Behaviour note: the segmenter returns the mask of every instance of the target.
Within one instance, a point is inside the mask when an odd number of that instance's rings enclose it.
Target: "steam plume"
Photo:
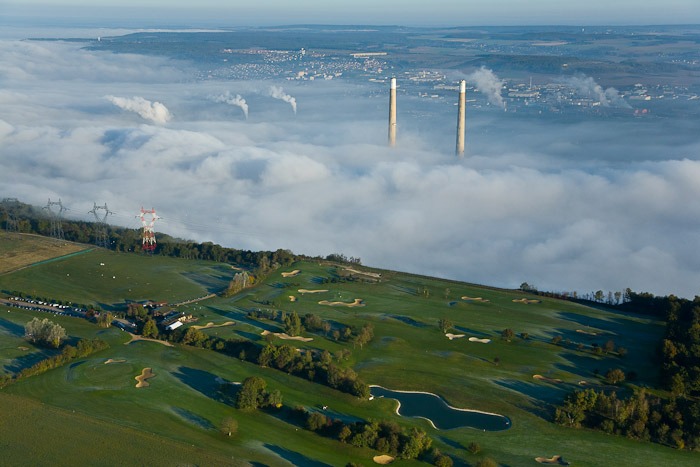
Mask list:
[[[146,120],[149,120],[157,124],[163,124],[170,120],[171,115],[168,109],[161,102],[152,102],[141,97],[137,96],[130,98],[117,97],[109,95],[105,97],[115,105],[125,110],[131,111],[136,113]]]
[[[483,66],[481,68],[470,74],[467,78],[475,83],[477,89],[481,92],[485,94],[489,102],[500,107],[505,107],[501,92],[504,85],[504,82],[497,77],[493,72],[493,71]]]
[[[270,96],[276,99],[279,99],[289,103],[291,105],[294,112],[296,115],[297,109],[297,104],[295,98],[285,93],[281,87],[275,86],[271,86],[270,91]]]
[[[594,99],[603,106],[608,107],[615,107],[630,108],[629,104],[621,97],[616,89],[611,87],[604,89],[591,77],[581,76],[569,78],[567,83],[583,94]]]
[[[231,105],[236,106],[241,108],[244,114],[246,119],[248,119],[248,115],[249,107],[245,99],[241,95],[237,94],[233,97],[227,90],[226,93],[222,95],[215,97],[214,100],[215,102],[224,103]]]

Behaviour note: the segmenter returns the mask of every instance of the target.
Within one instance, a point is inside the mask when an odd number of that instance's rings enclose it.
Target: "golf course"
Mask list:
[[[571,466],[699,465],[700,453],[582,428],[571,428],[553,423],[553,411],[569,393],[584,388],[608,389],[604,374],[612,368],[636,375],[617,386],[622,392],[644,387],[657,392],[658,369],[654,361],[655,351],[664,334],[664,323],[648,316],[525,293],[318,259],[297,261],[291,266],[273,268],[252,285],[232,294],[224,293],[240,268],[234,264],[111,251],[82,245],[66,247],[42,237],[15,234],[11,248],[0,248],[0,265],[12,256],[13,266],[0,269],[0,375],[14,375],[61,351],[44,347],[25,339],[25,325],[34,318],[46,318],[66,329],[66,344],[75,345],[81,339],[100,339],[109,347],[39,374],[15,380],[0,390],[0,427],[1,465],[149,465],[318,466],[373,465],[389,453],[313,432],[295,415],[302,410],[346,423],[390,421],[407,430],[420,429],[432,439],[432,445],[459,466],[475,465],[487,458],[508,466],[538,465],[538,460],[565,459]],[[160,342],[172,332],[186,333],[190,328],[212,340],[255,346],[288,346],[310,360],[326,354],[336,366],[350,369],[374,389],[371,397],[359,397],[315,380],[203,345]],[[163,302],[170,311],[188,317],[177,331],[160,330],[156,339],[136,340],[116,326],[101,327],[87,319],[14,305],[13,298],[18,293],[57,302],[78,304],[118,315],[126,313],[128,303]],[[263,378],[269,391],[281,392],[283,404],[251,411],[238,409],[231,396],[247,378]],[[434,415],[400,406],[392,392],[425,393],[449,409]],[[326,325],[291,335],[279,316],[315,316]],[[450,412],[462,417],[470,411],[496,419],[488,426],[451,420]],[[392,466],[430,465],[430,458],[408,459],[394,456]],[[367,340],[342,338],[346,328],[357,334],[363,326],[373,330]],[[627,351],[592,352],[610,340]],[[236,421],[236,433],[222,433],[221,425],[228,418]]]

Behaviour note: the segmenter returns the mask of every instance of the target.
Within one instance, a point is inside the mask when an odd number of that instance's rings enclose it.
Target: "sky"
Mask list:
[[[324,256],[334,252],[359,257],[367,265],[511,288],[527,282],[543,290],[588,292],[626,289],[693,298],[700,283],[700,253],[697,248],[700,220],[700,148],[696,121],[684,119],[556,122],[551,120],[519,118],[496,110],[468,112],[467,158],[454,157],[454,105],[400,95],[398,147],[387,148],[387,93],[382,84],[338,80],[297,83],[282,81],[196,80],[194,64],[155,57],[84,50],[81,43],[0,39],[0,198],[11,197],[39,206],[61,199],[71,218],[89,220],[93,204],[110,206],[110,223],[139,229],[138,209],[154,207],[163,219],[156,222],[156,231],[195,241],[211,241],[229,247],[257,250],[291,249],[295,253]],[[463,76],[473,85],[476,74]]]
[[[532,24],[601,25],[655,24],[684,24],[700,20],[700,3],[695,0],[617,0],[613,2],[602,0],[575,1],[547,0],[492,0],[486,1],[444,0],[426,1],[372,0],[338,1],[316,0],[260,0],[242,5],[223,0],[146,0],[100,1],[97,8],[94,1],[77,0],[0,0],[0,18],[5,17],[5,21],[34,21],[39,23],[69,21],[85,25],[101,21],[113,23],[105,26],[126,25],[150,26],[179,25],[186,23],[191,27],[212,26],[252,26],[286,24],[364,24],[417,25],[528,25]]]

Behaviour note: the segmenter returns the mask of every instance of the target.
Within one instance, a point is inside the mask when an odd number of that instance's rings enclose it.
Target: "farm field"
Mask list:
[[[657,373],[650,360],[664,327],[660,321],[522,293],[357,266],[307,261],[272,272],[263,282],[230,298],[216,297],[178,307],[199,319],[192,324],[208,335],[280,344],[287,342],[302,350],[337,352],[344,349],[351,351],[348,362],[364,381],[391,389],[432,392],[444,398],[451,406],[506,415],[513,423],[510,429],[494,433],[465,428],[437,431],[424,419],[399,417],[395,401],[387,399],[364,400],[271,368],[263,368],[214,351],[179,345],[170,348],[156,342],[129,342],[129,335],[115,328],[101,329],[85,320],[49,315],[50,319],[64,326],[71,339],[99,337],[109,343],[110,348],[65,366],[0,389],[0,408],[14,413],[0,422],[0,439],[10,462],[22,459],[27,446],[41,446],[32,459],[34,465],[62,465],[78,459],[119,466],[124,459],[142,459],[143,465],[277,465],[342,466],[349,462],[373,465],[372,457],[380,453],[325,438],[304,429],[288,417],[289,409],[301,406],[346,420],[391,420],[425,430],[440,450],[452,456],[456,466],[472,465],[487,456],[504,465],[538,465],[534,458],[561,455],[574,466],[625,465],[698,465],[699,454],[591,431],[565,428],[551,423],[550,408],[584,383],[596,388],[604,384],[600,376],[613,367],[637,372],[636,386],[652,385]],[[0,277],[0,289],[32,291],[57,299],[117,307],[125,300],[155,299],[176,302],[224,289],[234,273],[229,265],[96,251],[35,266]],[[262,336],[262,332],[284,333],[281,323],[248,314],[268,310],[315,314],[337,326],[374,326],[374,340],[360,348],[321,332],[301,334],[309,341],[286,341],[279,335]],[[49,353],[23,340],[23,325],[35,316],[42,318],[46,313],[0,306],[0,360],[3,372],[16,371]],[[240,382],[250,376],[259,376],[284,396],[284,409],[252,412],[239,411],[215,392],[220,382]],[[45,432],[36,428],[43,415],[47,426],[74,444],[85,443],[85,449],[62,450],[61,443],[42,443]],[[624,358],[578,350],[577,343],[603,345],[608,339],[628,350]],[[227,415],[239,421],[239,432],[231,438],[222,435],[217,427]],[[437,325],[442,317],[453,322],[451,333],[465,337],[448,339]],[[153,371],[147,387],[136,388],[137,378],[146,367]],[[469,454],[465,448],[474,441],[483,447],[478,455]],[[506,327],[516,334],[510,341],[500,338]],[[399,460],[394,465],[427,465],[423,462]],[[554,336],[562,336],[560,346],[550,343]],[[80,280],[61,282],[66,274]],[[109,267],[108,279],[97,273]]]
[[[32,264],[91,249],[86,245],[71,242],[63,241],[31,234],[8,233],[4,231],[0,231],[0,274],[26,267]]]

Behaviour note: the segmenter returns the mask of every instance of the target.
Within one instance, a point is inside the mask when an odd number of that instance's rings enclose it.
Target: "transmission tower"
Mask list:
[[[103,206],[99,206],[94,203],[94,209],[88,212],[93,214],[96,221],[95,226],[95,243],[98,247],[109,248],[109,243],[106,220],[109,214],[115,214],[108,209],[106,202]]]
[[[155,209],[145,210],[142,206],[140,213],[137,217],[140,218],[143,227],[142,244],[143,251],[152,252],[156,249],[156,240],[154,230],[154,224],[160,217],[156,213]]]
[[[6,219],[5,228],[6,232],[10,233],[19,232],[19,222],[17,218],[17,213],[19,210],[20,205],[18,199],[14,198],[5,198],[2,202],[2,207],[6,214]]]
[[[51,232],[50,236],[57,239],[64,240],[64,233],[62,227],[62,223],[63,213],[69,209],[64,207],[60,199],[56,202],[52,202],[49,197],[47,205],[42,209],[47,209],[51,223]]]

